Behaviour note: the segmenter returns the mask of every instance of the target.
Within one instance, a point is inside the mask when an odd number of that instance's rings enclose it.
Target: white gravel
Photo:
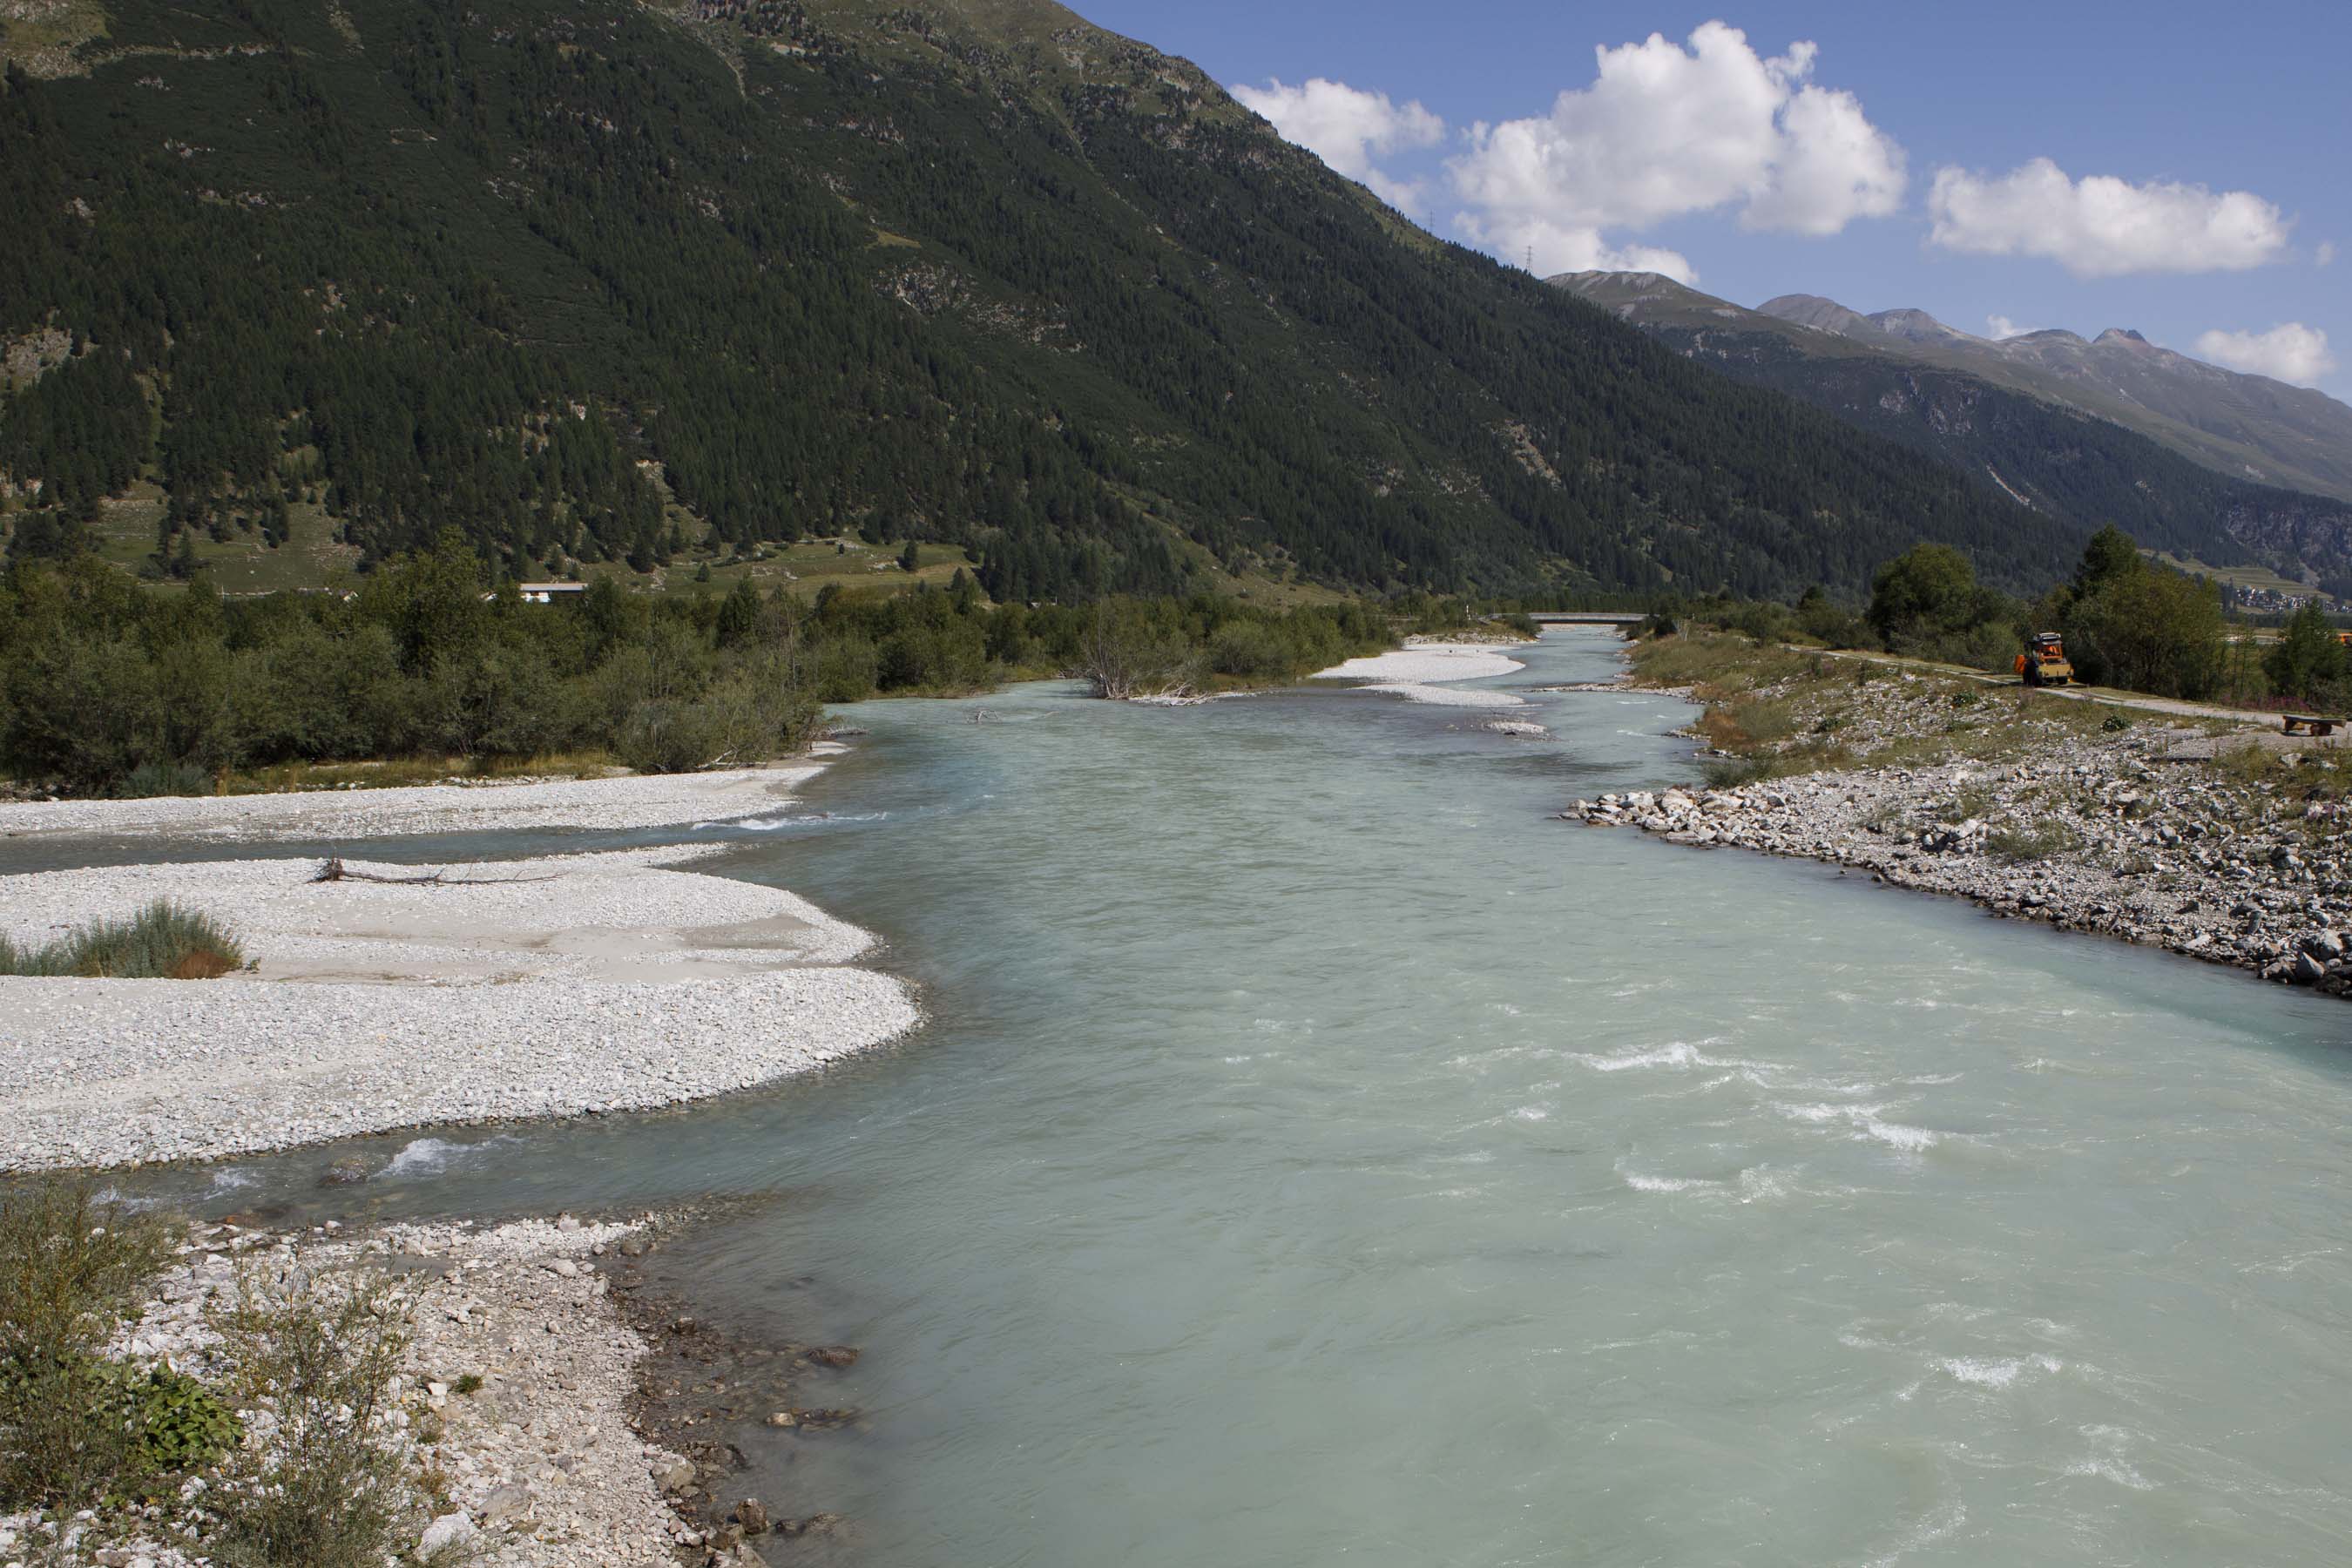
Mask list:
[[[874,940],[785,891],[653,865],[682,856],[674,849],[492,863],[468,874],[517,879],[484,886],[308,885],[310,861],[235,861],[61,871],[6,879],[5,928],[19,938],[134,909],[160,895],[221,916],[258,969],[212,982],[0,978],[0,1171],[217,1157],[413,1126],[647,1109],[739,1089],[813,1068],[902,1034],[919,1020],[910,994],[888,976],[838,965]],[[346,865],[391,874],[415,868]]]
[[[346,871],[388,877],[444,876],[445,885],[393,885],[357,879],[314,883],[315,860],[257,859],[89,868],[9,877],[0,884],[0,935],[31,945],[98,918],[126,917],[161,899],[211,915],[241,939],[261,979],[310,978],[445,983],[499,978],[676,978],[709,971],[715,963],[845,963],[873,946],[873,936],[782,889],[698,874],[682,867],[722,850],[717,846],[667,847],[501,861],[393,865],[343,858]]]
[[[1315,679],[1359,679],[1413,687],[1511,674],[1526,668],[1525,664],[1498,652],[1495,644],[1410,639],[1403,648],[1351,659],[1314,675]]]
[[[814,774],[821,764],[801,764],[687,774],[635,775],[605,779],[460,783],[401,787],[124,801],[62,801],[0,804],[0,834],[169,834],[255,839],[294,838],[327,840],[481,830],[567,828],[625,830],[733,820],[772,814],[790,805],[790,792]]]
[[[1351,689],[1367,693],[1398,696],[1418,703],[1441,706],[1484,709],[1507,708],[1523,705],[1525,700],[1510,692],[1483,689],[1465,689],[1416,682],[1376,682]]]

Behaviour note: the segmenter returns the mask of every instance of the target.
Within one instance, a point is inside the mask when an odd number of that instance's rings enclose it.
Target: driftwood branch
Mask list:
[[[350,880],[388,885],[431,886],[474,886],[515,884],[555,879],[558,874],[526,877],[484,878],[452,877],[439,871],[412,876],[389,876],[351,869],[338,858],[331,858],[323,861],[309,880],[313,884]]]

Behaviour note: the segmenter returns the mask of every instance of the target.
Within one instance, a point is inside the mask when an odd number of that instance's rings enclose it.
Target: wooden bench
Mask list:
[[[2286,714],[2282,715],[2284,734],[2289,735],[2307,735],[2325,737],[2331,735],[2339,725],[2347,723],[2346,720],[2315,715]]]

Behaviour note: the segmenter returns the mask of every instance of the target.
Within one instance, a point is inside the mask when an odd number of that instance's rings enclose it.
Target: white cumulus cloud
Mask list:
[[[1655,33],[1642,42],[1596,49],[1597,75],[1590,86],[1561,91],[1547,114],[1473,127],[1468,151],[1449,161],[1449,174],[1465,208],[1457,226],[1512,260],[1532,247],[1539,271],[1633,264],[1641,255],[1689,267],[1675,252],[1621,247],[1602,238],[1609,230],[1638,230],[1683,215],[1736,207],[1744,226],[1817,236],[1834,234],[1858,217],[1885,216],[1899,207],[1906,184],[1904,153],[1872,123],[1853,94],[1811,84],[1816,46],[1800,41],[1778,57],[1760,58],[1739,29],[1711,20],[1679,45]]]
[[[1990,335],[1995,342],[2025,334],[2041,329],[2018,325],[2004,314],[1990,314],[1986,318]]]
[[[2213,192],[2202,185],[2159,182],[2137,184],[2107,174],[2072,179],[2052,160],[2038,157],[2004,175],[1991,176],[1954,167],[1938,169],[1928,197],[1934,243],[1959,252],[2053,258],[2079,277],[2098,278],[2137,273],[2241,270],[2279,259],[2285,254],[2291,223],[2274,204],[2246,191]]]
[[[2336,258],[2336,248],[2333,241],[2321,243],[2316,248],[2315,256],[2315,264],[2323,268],[2330,266]]]
[[[2232,368],[2301,385],[2313,385],[2336,369],[2336,362],[2328,350],[2326,332],[2298,322],[2285,322],[2261,332],[2214,330],[2204,332],[2196,340],[2196,352],[2205,359]]]
[[[1401,210],[1418,216],[1425,194],[1420,182],[1393,178],[1376,164],[1375,157],[1402,150],[1435,146],[1445,135],[1444,121],[1414,100],[1399,106],[1389,96],[1318,77],[1295,86],[1272,79],[1265,87],[1234,86],[1232,96],[1271,122],[1286,139],[1313,152],[1336,172],[1363,184]]]

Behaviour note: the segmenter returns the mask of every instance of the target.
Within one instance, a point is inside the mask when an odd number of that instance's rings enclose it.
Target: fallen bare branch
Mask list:
[[[529,877],[479,878],[452,877],[439,871],[414,876],[390,876],[351,869],[338,857],[325,859],[309,879],[312,884],[350,880],[388,885],[425,886],[478,886],[509,885],[555,879],[560,873]]]

